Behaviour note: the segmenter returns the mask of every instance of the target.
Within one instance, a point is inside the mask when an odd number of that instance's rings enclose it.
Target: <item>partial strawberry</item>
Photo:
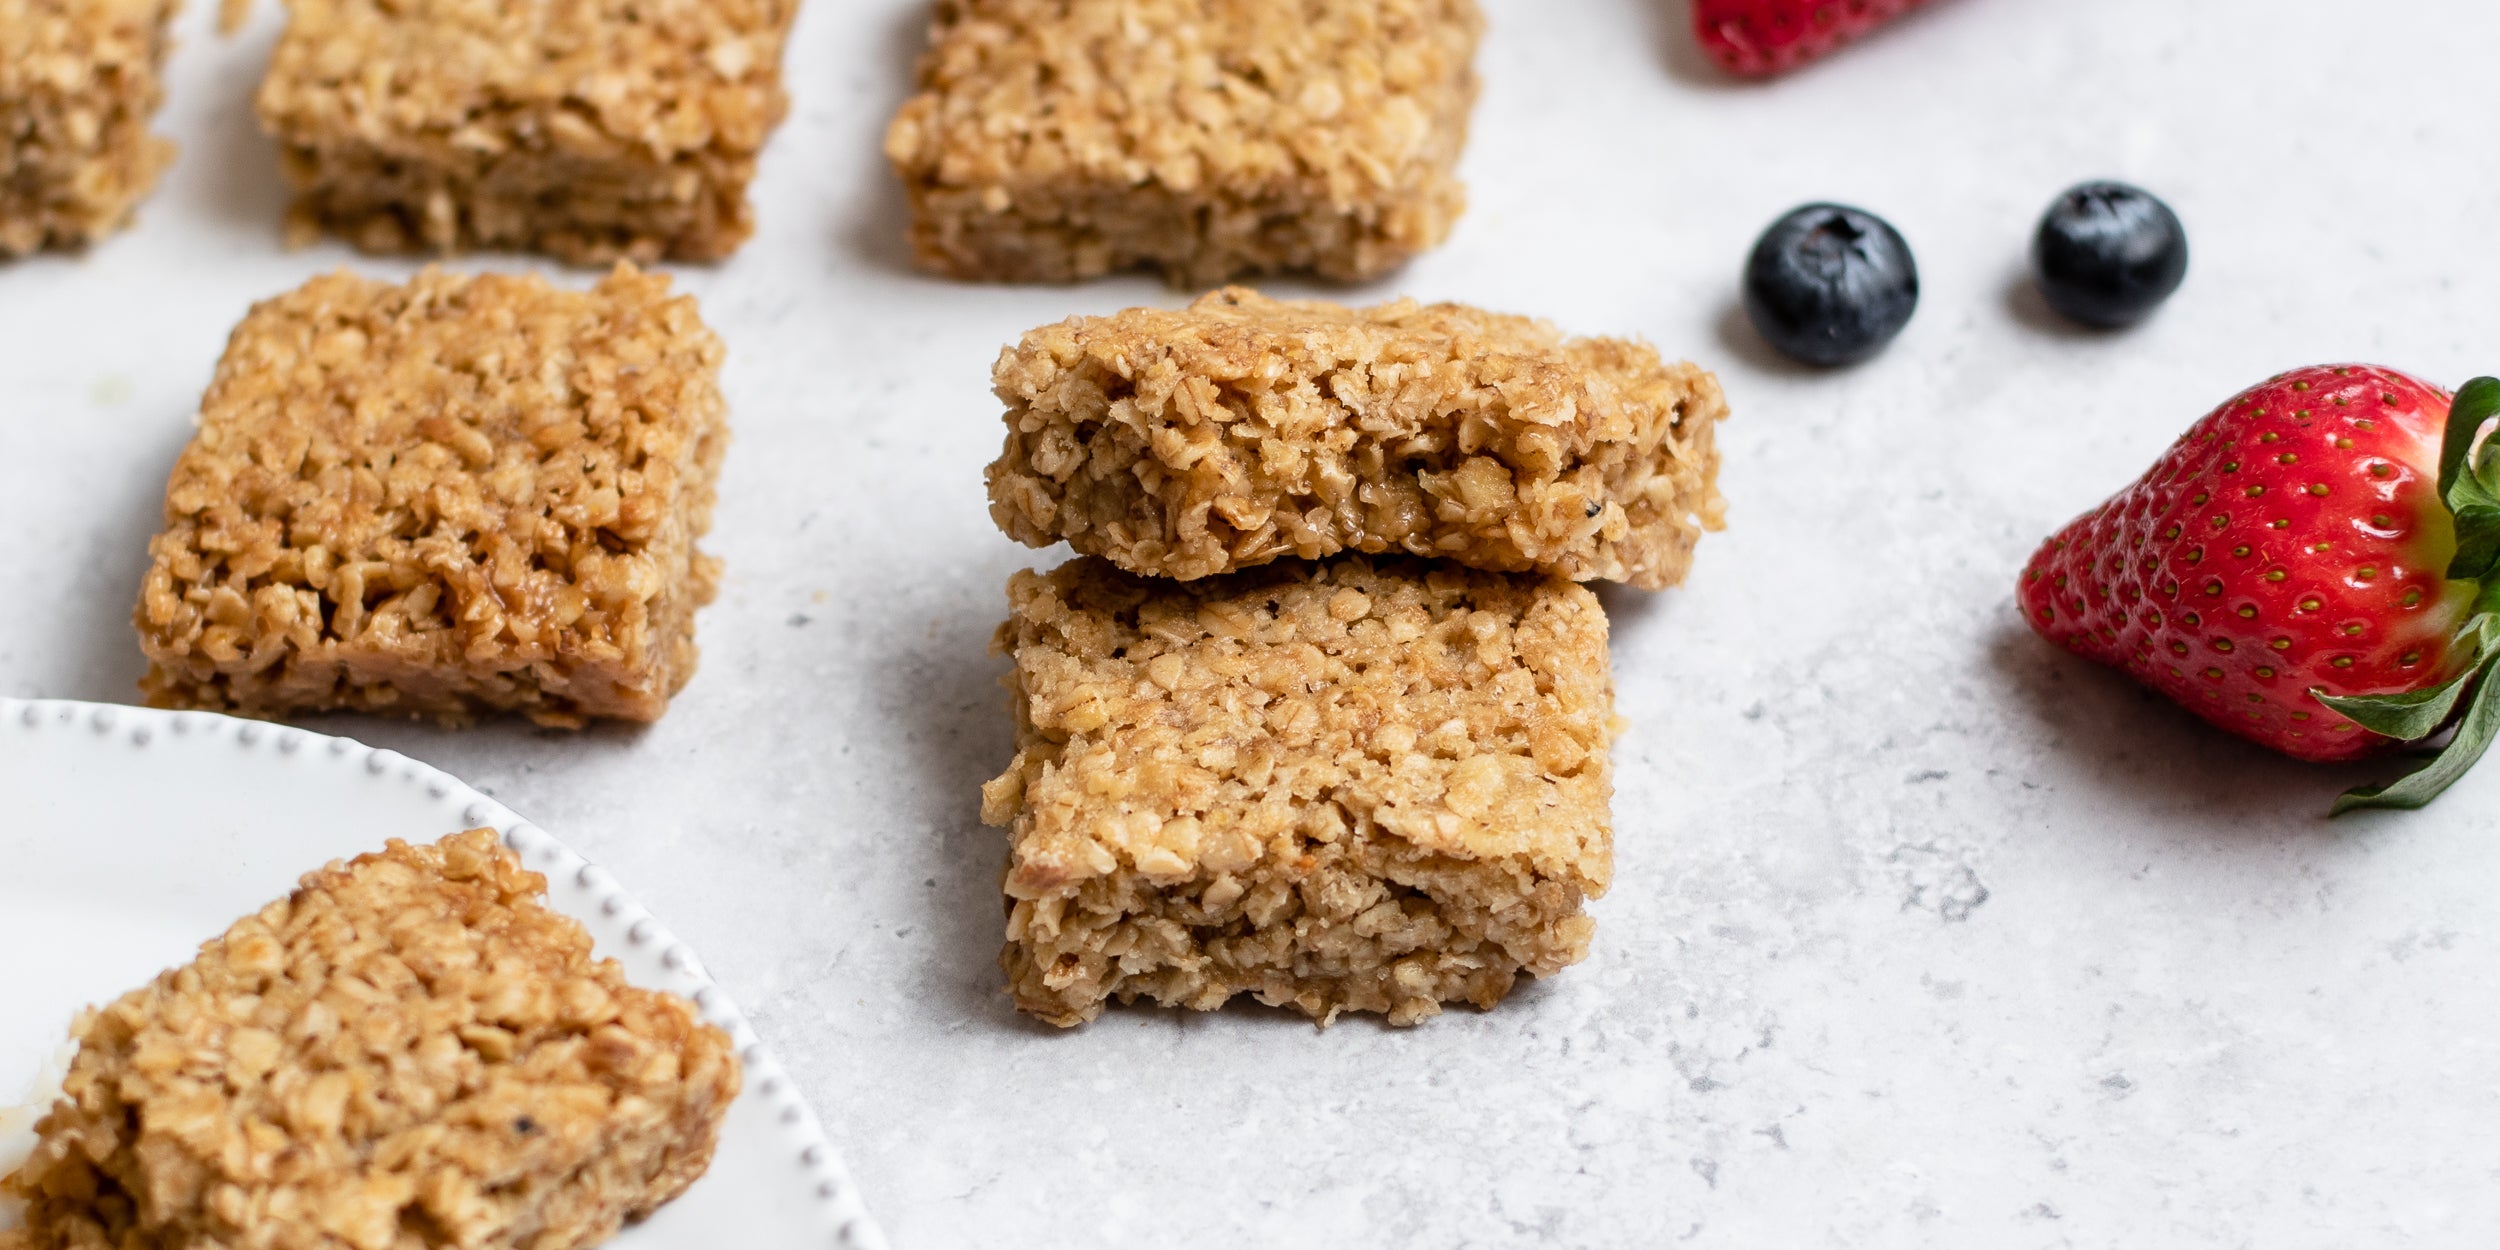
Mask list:
[[[2144,477],[2052,538],[2029,562],[2017,591],[2026,617],[2040,634],[2089,658],[2120,667],[2219,726],[2306,761],[2354,760],[2428,738],[2463,715],[2453,740],[2428,766],[2391,786],[2349,791],[2334,808],[2421,807],[2464,773],[2500,733],[2500,682],[2483,681],[2500,653],[2500,455],[2475,448],[2482,425],[2500,411],[2500,380],[2477,378],[2455,395],[2391,369],[2344,365],[2293,370],[2239,395],[2193,426]]]
[[[1818,58],[1924,2],[1920,0],[1692,0],[1695,33],[1704,51],[1730,72],[1747,77],[1772,76]]]

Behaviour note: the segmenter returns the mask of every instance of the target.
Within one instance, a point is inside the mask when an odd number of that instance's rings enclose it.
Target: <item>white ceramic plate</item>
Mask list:
[[[884,1244],[811,1111],[693,955],[600,869],[505,808],[429,765],[341,738],[218,716],[78,703],[0,699],[0,952],[0,1112],[0,1172],[22,1159],[31,1121],[55,1091],[67,1027],[81,1006],[108,1000],[191,956],[199,943],[291,888],[298,876],[331,860],[381,848],[386,839],[430,840],[466,828],[493,826],[550,885],[551,903],[587,926],[601,955],[619,959],[630,982],[687,996],[737,1041],[747,1072],[710,1173],[677,1201],[610,1243],[625,1250],[881,1249]]]

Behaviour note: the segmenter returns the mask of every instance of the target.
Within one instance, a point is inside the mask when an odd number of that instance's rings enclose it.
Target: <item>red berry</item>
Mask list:
[[[1693,0],[1695,33],[1704,51],[1730,72],[1751,78],[1776,74],[1820,57],[1916,6],[1924,0]]]
[[[2459,530],[2441,488],[2441,453],[2452,406],[2447,392],[2390,369],[2351,366],[2297,369],[2242,393],[2193,426],[2142,479],[2052,538],[2030,561],[2018,589],[2024,614],[2038,633],[2087,657],[2122,668],[2218,726],[2305,760],[2362,758],[2396,744],[2323,704],[2318,697],[2406,695],[2446,684],[2480,665],[2479,634],[2466,629],[2483,586],[2448,576]]]

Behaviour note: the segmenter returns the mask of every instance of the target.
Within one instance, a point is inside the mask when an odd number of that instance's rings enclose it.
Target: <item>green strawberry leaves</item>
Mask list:
[[[2500,684],[2489,680],[2493,665],[2488,661],[2459,681],[2474,680],[2477,684],[2466,713],[2451,741],[2424,767],[2389,785],[2356,787],[2336,798],[2329,815],[2364,809],[2414,810],[2428,804],[2475,765],[2500,733]],[[2322,699],[2341,711],[2344,700]]]
[[[2500,589],[2500,479],[2500,438],[2476,446],[2484,425],[2500,414],[2500,379],[2480,376],[2459,389],[2453,401],[2441,448],[2439,490],[2453,516],[2457,546],[2446,577],[2483,583],[2482,608],[2459,632],[2457,646],[2471,648],[2474,659],[2463,674],[2435,688],[2390,695],[2339,697],[2311,691],[2320,702],[2369,731],[2408,743],[2426,739],[2456,719],[2456,732],[2424,767],[2388,785],[2351,788],[2334,802],[2330,815],[2369,809],[2413,810],[2425,806],[2472,768],[2500,736],[2500,682],[2491,679],[2500,666],[2500,620],[2490,610]],[[2466,706],[2461,719],[2455,716],[2460,701]]]
[[[2483,672],[2492,653],[2488,642],[2478,651],[2476,664],[2453,680],[2436,687],[2390,695],[2336,696],[2313,690],[2316,699],[2370,732],[2409,743],[2426,737],[2447,724],[2460,698]],[[2488,616],[2475,618],[2478,623],[2491,621]]]
[[[2500,621],[2488,613],[2475,616],[2462,631],[2474,644],[2475,661],[2462,675],[2437,687],[2391,695],[2339,697],[2312,690],[2317,700],[2369,731],[2409,743],[2427,738],[2447,724],[2462,700],[2468,704],[2453,737],[2426,766],[2390,785],[2356,787],[2337,797],[2329,815],[2367,809],[2416,809],[2423,807],[2471,769],[2500,735],[2500,683],[2489,679],[2500,664]]]
[[[2460,388],[2453,402],[2442,445],[2439,491],[2453,514],[2458,548],[2445,576],[2458,580],[2482,580],[2500,563],[2500,483],[2495,483],[2495,448],[2487,442],[2476,455],[2476,444],[2482,425],[2500,413],[2500,379],[2480,377]]]

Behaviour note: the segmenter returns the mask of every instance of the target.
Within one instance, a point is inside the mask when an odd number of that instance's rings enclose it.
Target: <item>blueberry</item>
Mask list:
[[[1852,364],[1872,357],[1900,333],[1916,309],[1920,289],[1916,266],[1906,240],[1887,222],[1860,209],[1832,204],[1812,204],[1792,211],[1775,222],[1757,242],[1746,267],[1743,292],[1746,311],[1763,337],[1782,354],[1809,364],[1828,366]]]
[[[2093,327],[2115,329],[2142,321],[2180,287],[2188,267],[2188,244],[2182,224],[2169,207],[2147,191],[2122,183],[2102,181],[2082,184],[2064,193],[2049,207],[2040,224],[2032,251],[2036,280],[2047,302],[2064,316]]]

